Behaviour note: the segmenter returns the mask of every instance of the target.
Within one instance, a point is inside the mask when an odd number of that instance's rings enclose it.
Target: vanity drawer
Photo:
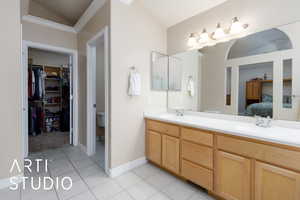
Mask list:
[[[180,130],[179,126],[169,124],[155,121],[151,120],[148,120],[147,123],[147,129],[150,130],[155,131],[172,136],[177,137],[181,136],[180,135]]]
[[[213,168],[213,149],[203,146],[188,142],[184,141],[182,141],[182,158],[183,158],[196,164],[203,165],[201,166],[207,167],[211,169]]]
[[[217,148],[225,151],[234,153],[256,159],[262,161],[274,164],[280,166],[295,170],[300,171],[300,152],[286,149],[274,146],[257,143],[233,138],[224,136],[217,136]]]
[[[213,134],[209,132],[201,130],[186,128],[182,128],[181,133],[182,139],[196,143],[205,145],[213,147]]]
[[[182,164],[181,175],[185,178],[196,184],[197,184],[211,191],[212,191],[213,187],[213,173],[212,171],[201,167],[188,161],[182,160]]]

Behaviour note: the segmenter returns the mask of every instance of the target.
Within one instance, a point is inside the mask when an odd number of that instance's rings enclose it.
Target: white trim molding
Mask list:
[[[112,179],[113,178],[117,177],[125,173],[134,169],[147,163],[148,162],[145,157],[138,159],[127,163],[111,169],[109,171],[109,175]]]
[[[27,118],[28,120],[28,104],[27,83],[27,79],[28,57],[28,50],[30,47],[33,48],[50,51],[63,53],[72,56],[73,62],[73,101],[73,145],[77,146],[79,142],[79,131],[78,127],[79,125],[78,120],[79,111],[78,113],[79,108],[78,97],[79,99],[78,88],[78,52],[77,50],[54,46],[46,44],[23,40],[22,43],[22,83],[21,87],[22,89],[21,93],[22,97],[22,107],[21,111],[22,121],[22,133],[23,155],[25,159],[28,155],[28,126],[27,128],[28,123]]]
[[[11,179],[14,179],[14,183],[18,183],[17,184],[22,182],[23,180],[23,174],[21,174],[19,175],[5,179],[1,179],[0,182],[0,190],[3,189],[5,189],[9,187],[15,185],[11,183]]]
[[[109,28],[106,26],[92,38],[86,43],[87,55],[87,102],[86,106],[87,110],[87,125],[86,129],[87,135],[87,143],[86,147],[88,156],[94,155],[96,152],[96,107],[95,109],[96,101],[96,67],[96,46],[97,42],[100,38],[104,38],[104,59],[105,67],[104,65],[105,77],[105,137],[105,171],[109,173],[108,171],[109,167],[110,155],[111,151],[110,150],[110,121],[109,123],[110,115],[110,109],[109,111],[110,103],[110,94],[109,90],[110,78],[109,73],[110,75],[109,56]]]
[[[84,13],[75,25],[74,28],[77,33],[83,29],[84,27],[88,22],[96,13],[102,6],[103,8],[103,6],[107,0],[94,0],[90,5],[86,11]]]
[[[38,17],[30,15],[26,15],[22,17],[22,20],[28,22],[37,24],[45,26],[59,30],[67,32],[76,33],[77,33],[74,27],[58,23],[53,21]]]

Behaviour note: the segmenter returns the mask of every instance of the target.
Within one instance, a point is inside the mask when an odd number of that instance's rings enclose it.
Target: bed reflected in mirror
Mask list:
[[[264,63],[259,63],[255,64],[243,65],[239,67],[239,109],[238,114],[244,116],[254,116],[269,117],[273,117],[273,62],[268,62]]]

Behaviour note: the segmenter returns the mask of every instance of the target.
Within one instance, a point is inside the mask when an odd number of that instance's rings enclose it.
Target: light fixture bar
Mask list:
[[[219,42],[224,42],[237,37],[246,29],[249,27],[249,24],[243,24],[239,21],[238,17],[234,17],[232,21],[231,25],[228,29],[224,29],[221,27],[221,23],[218,23],[215,32],[214,32],[210,34],[204,28],[201,34],[195,33],[191,33],[188,40],[188,46],[192,48],[202,47],[215,45]]]

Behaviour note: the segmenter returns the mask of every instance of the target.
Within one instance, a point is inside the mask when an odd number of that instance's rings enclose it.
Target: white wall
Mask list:
[[[182,79],[181,84],[182,86],[181,91],[169,91],[168,94],[168,107],[172,109],[176,109],[176,108],[195,111],[199,111],[200,109],[200,104],[198,99],[200,94],[200,88],[201,90],[200,83],[199,74],[201,70],[200,61],[200,54],[196,49],[195,51],[191,51],[177,54],[172,56],[177,58],[180,60],[182,69]],[[188,80],[191,75],[194,82],[195,90],[195,94],[193,97],[189,95],[187,88]]]
[[[32,23],[24,21],[22,21],[22,28],[23,40],[26,40],[39,43],[50,45],[54,46],[67,48],[72,49],[77,49],[77,37],[76,33],[73,33],[59,30],[49,27],[42,25]]]
[[[65,54],[57,53],[53,52],[30,48],[28,52],[28,58],[34,59],[33,60],[33,64],[39,65],[56,66],[58,67],[62,65],[68,65],[69,63],[69,56]]]
[[[102,42],[96,45],[96,87],[96,101],[97,109],[96,107],[97,112],[104,112],[105,110],[105,59],[104,61],[105,56],[104,43]]]
[[[143,112],[147,110],[159,110],[166,109],[166,92],[155,92],[150,90],[150,71],[151,51],[166,52],[166,29],[159,24],[139,3],[139,1],[135,1],[130,5],[126,5],[117,0],[112,0],[111,3],[111,154],[112,168],[128,162],[141,158],[145,156],[145,126]],[[128,77],[131,66],[135,66],[138,71],[141,75],[142,83],[142,96],[132,97],[127,96],[128,82]]]
[[[77,40],[78,52],[79,56],[78,60],[79,68],[78,66],[79,74],[78,80],[79,92],[78,90],[79,96],[79,114],[80,112],[79,119],[79,140],[80,144],[86,146],[87,142],[87,108],[87,79],[86,81],[87,73],[87,51],[86,46],[87,42],[106,27],[110,28],[110,1],[106,1],[106,2],[89,21],[84,27],[77,35]]]
[[[22,164],[23,162],[22,154],[21,131],[21,66],[21,34],[20,11],[20,1],[2,1],[0,9],[0,20],[1,30],[0,44],[1,64],[0,71],[1,75],[0,84],[0,90],[2,93],[0,100],[0,108],[1,112],[0,119],[1,130],[0,137],[0,179],[6,179],[13,176],[22,174],[15,171],[11,174],[10,171],[11,165],[15,159]]]
[[[232,99],[231,106],[225,106],[226,102],[225,94],[226,88],[226,77],[225,75],[226,67],[234,67],[235,66],[226,65],[227,52],[229,48],[232,44],[232,42],[227,43],[221,43],[214,47],[202,49],[201,51],[203,54],[201,61],[201,67],[202,65],[201,72],[202,76],[201,77],[201,87],[202,91],[201,96],[201,111],[217,111],[223,113],[231,114],[234,113],[234,107],[233,105],[237,103],[233,97]],[[236,77],[235,73],[234,68],[232,68],[232,86],[234,86]],[[231,94],[234,98],[235,93],[234,88],[232,88]]]

